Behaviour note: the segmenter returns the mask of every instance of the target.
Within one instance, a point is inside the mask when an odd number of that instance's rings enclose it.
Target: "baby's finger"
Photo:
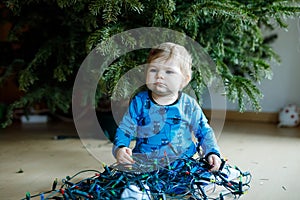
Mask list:
[[[117,161],[122,164],[130,164],[134,163],[134,161],[131,157],[131,156],[126,153],[124,154],[122,154],[122,157],[121,155]]]
[[[207,161],[210,166],[212,166],[214,162],[213,161],[213,157],[212,156],[208,156]]]
[[[132,156],[132,150],[130,148],[126,148],[125,151],[128,155]]]
[[[218,168],[220,167],[213,165],[212,164],[212,168],[208,171],[218,171]]]
[[[134,164],[134,161],[132,157],[128,154],[127,155],[126,153],[125,158],[127,162],[132,164],[133,162]]]

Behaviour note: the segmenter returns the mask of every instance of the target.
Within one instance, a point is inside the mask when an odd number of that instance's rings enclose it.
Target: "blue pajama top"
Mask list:
[[[201,147],[205,156],[212,154],[220,155],[219,148],[216,141],[214,133],[211,127],[209,126],[208,121],[199,105],[195,99],[184,93],[180,93],[178,100],[173,103],[173,104],[165,106],[157,104],[152,98],[151,91],[143,91],[136,94],[131,101],[128,109],[118,127],[115,137],[113,149],[113,153],[115,157],[115,150],[119,147],[129,147],[131,140],[135,139],[135,146],[132,153],[137,154],[144,155],[148,158],[161,158],[167,156],[177,157],[177,158],[186,156],[191,157],[196,153],[198,148]],[[197,139],[196,144],[192,137],[192,133]]]

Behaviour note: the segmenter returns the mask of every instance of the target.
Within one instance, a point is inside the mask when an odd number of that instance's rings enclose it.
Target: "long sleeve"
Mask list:
[[[136,138],[136,132],[138,121],[137,123],[138,117],[138,110],[140,106],[139,103],[140,102],[138,98],[137,97],[131,100],[129,107],[127,111],[123,117],[116,131],[116,133],[114,141],[114,145],[112,151],[112,152],[115,157],[115,152],[118,147],[129,147],[131,141],[135,136]]]
[[[202,110],[200,106],[196,105],[194,113],[195,113],[192,124],[194,133],[196,138],[198,139],[198,146],[199,146],[203,149],[204,156],[208,156],[210,154],[215,154],[219,156],[220,156],[220,150],[216,140],[214,132],[210,125],[209,126],[208,121]]]

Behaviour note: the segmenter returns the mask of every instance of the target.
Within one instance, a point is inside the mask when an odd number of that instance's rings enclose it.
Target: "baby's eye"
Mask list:
[[[155,72],[158,71],[154,68],[151,68],[150,67],[149,72]]]
[[[173,74],[174,72],[175,71],[167,70],[166,73],[169,74]]]

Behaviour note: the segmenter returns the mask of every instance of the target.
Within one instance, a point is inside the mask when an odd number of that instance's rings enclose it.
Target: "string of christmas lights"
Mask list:
[[[160,200],[171,199],[197,199],[201,200],[209,199],[222,200],[226,197],[231,197],[236,200],[250,189],[251,175],[249,172],[242,172],[237,166],[233,167],[226,163],[226,160],[222,159],[222,163],[219,171],[209,171],[209,166],[205,159],[184,158],[176,160],[168,165],[162,164],[159,162],[146,162],[143,160],[134,159],[137,161],[131,166],[119,164],[114,164],[110,166],[103,164],[104,169],[103,173],[97,170],[87,170],[81,171],[71,177],[67,176],[62,182],[61,188],[57,189],[58,180],[53,181],[52,190],[31,196],[30,193],[26,193],[26,197],[22,200],[29,200],[34,198],[64,200],[97,199],[101,200],[122,199]],[[86,172],[91,172],[96,173],[92,176],[76,182],[72,182],[75,177]]]

